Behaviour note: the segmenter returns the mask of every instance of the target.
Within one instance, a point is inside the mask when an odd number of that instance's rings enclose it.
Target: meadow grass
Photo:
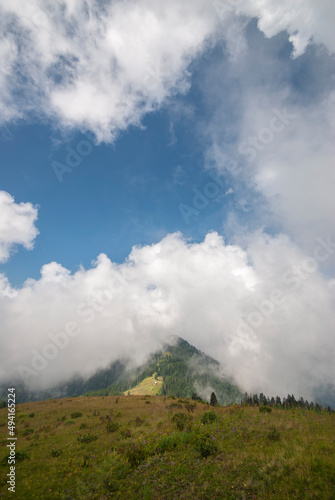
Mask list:
[[[186,408],[193,401],[154,396],[85,397],[20,404],[16,407],[17,439],[16,488],[15,497],[19,499],[60,499],[64,500],[88,498],[97,499],[213,499],[335,499],[335,415],[324,412],[318,413],[296,408],[292,410],[272,409],[271,413],[260,412],[259,408],[240,405],[213,408],[198,401],[191,411]],[[6,462],[7,450],[7,407],[0,410],[0,498],[10,498],[6,483],[9,467]]]
[[[155,380],[154,377],[148,377],[143,380],[135,387],[129,390],[130,395],[157,395],[162,385],[162,380]],[[128,391],[125,391],[124,394],[128,394]],[[156,385],[153,383],[156,382]]]

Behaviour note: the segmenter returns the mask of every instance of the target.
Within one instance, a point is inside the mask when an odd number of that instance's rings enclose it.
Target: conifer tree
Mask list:
[[[217,399],[217,398],[214,392],[211,393],[210,401],[210,405],[213,406],[219,406]]]

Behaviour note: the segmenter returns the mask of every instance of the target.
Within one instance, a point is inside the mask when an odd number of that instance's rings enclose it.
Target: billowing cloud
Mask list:
[[[256,29],[249,26],[245,41],[248,50],[236,53],[234,58],[221,58],[208,68],[202,83],[206,100],[216,103],[211,110],[211,117],[200,130],[210,144],[207,150],[207,166],[228,175],[239,202],[235,214],[230,214],[224,222],[225,229],[237,219],[252,227],[263,226],[275,228],[287,234],[302,246],[305,252],[312,252],[316,237],[333,231],[333,215],[335,211],[334,191],[335,175],[333,166],[335,127],[334,117],[335,109],[335,73],[334,58],[323,49],[310,46],[302,58],[289,61],[281,55],[289,49],[286,35],[282,34],[275,39],[265,41]],[[330,259],[328,264],[335,273],[335,263]],[[207,89],[211,87],[211,94],[208,99]],[[232,231],[236,237],[236,224]],[[296,14],[294,6],[292,10],[295,18]]]
[[[103,3],[83,0],[56,2],[32,1],[27,5],[15,0],[3,2],[0,8],[1,27],[5,37],[0,42],[0,52],[7,63],[1,68],[0,93],[3,108],[2,121],[23,117],[28,113],[37,113],[58,121],[60,126],[93,131],[99,141],[112,141],[119,130],[125,129],[129,124],[138,125],[144,114],[157,108],[169,95],[188,89],[188,77],[187,68],[190,62],[205,46],[217,23],[217,17],[214,9],[208,8],[203,0],[181,3],[176,0],[167,3],[147,0],[122,2],[116,1]]]
[[[331,0],[317,3],[312,1],[282,2],[269,1],[209,0],[168,1],[138,0],[96,2],[92,0],[65,0],[58,2],[35,0],[23,3],[19,0],[3,0],[0,7],[0,25],[3,36],[0,40],[0,55],[3,62],[0,71],[0,89],[1,123],[26,118],[31,114],[52,121],[63,129],[67,127],[93,131],[98,141],[113,141],[119,131],[131,125],[139,125],[144,114],[156,109],[177,92],[185,92],[189,86],[189,64],[198,55],[220,38],[226,38],[232,52],[243,49],[241,33],[245,23],[233,23],[226,21],[238,15],[259,17],[259,27],[268,37],[287,29],[294,47],[294,55],[300,55],[312,39],[327,46],[330,51],[334,50],[334,40],[331,20],[334,7]]]
[[[33,249],[34,241],[38,233],[35,223],[38,215],[38,210],[30,202],[17,204],[12,196],[8,193],[4,191],[0,191],[0,262],[6,262],[17,245],[21,245],[30,250]]]
[[[311,397],[316,386],[334,379],[334,351],[333,334],[335,323],[334,292],[321,272],[324,262],[332,256],[334,242],[326,238],[316,241],[313,255],[306,256],[285,235],[271,238],[261,233],[253,234],[246,252],[237,246],[227,245],[217,233],[209,233],[202,243],[189,243],[178,234],[169,235],[157,244],[133,249],[127,260],[121,265],[114,264],[102,253],[90,269],[81,269],[73,275],[56,262],[44,265],[40,280],[28,280],[21,289],[10,292],[7,283],[3,283],[5,293],[0,302],[0,310],[2,319],[1,380],[20,378],[19,373],[34,387],[39,388],[53,385],[78,373],[86,377],[120,357],[130,357],[134,363],[142,363],[148,354],[156,350],[168,335],[179,335],[220,361],[228,374],[233,375],[244,389],[284,393],[288,392]]]
[[[312,0],[298,0],[293,3],[289,0],[285,0],[278,2],[275,0],[256,0],[252,2],[237,0],[233,0],[231,4],[235,4],[237,9],[246,14],[259,19],[258,24],[259,29],[269,38],[277,34],[281,31],[286,31],[290,34],[289,38],[294,47],[293,56],[300,56],[305,50],[309,43],[323,43],[331,52],[335,52],[335,42],[332,33],[332,20],[335,14],[335,6],[332,0],[325,0],[321,2],[316,2]]]

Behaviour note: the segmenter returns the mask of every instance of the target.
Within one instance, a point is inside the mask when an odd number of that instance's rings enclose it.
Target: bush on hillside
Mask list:
[[[210,424],[217,420],[218,418],[217,414],[212,410],[211,411],[205,412],[201,415],[201,423],[204,424]]]
[[[260,406],[259,409],[260,412],[269,413],[273,412],[272,411],[272,409],[267,406]]]
[[[185,427],[189,430],[191,425],[191,417],[184,413],[177,413],[171,418],[172,422],[176,424],[177,428],[181,431],[183,431]]]
[[[115,422],[108,422],[106,425],[106,431],[109,433],[116,432],[119,428],[119,424],[118,424]]]
[[[78,418],[82,416],[82,413],[78,412],[75,412],[71,413],[71,419],[75,419]]]
[[[208,435],[201,435],[203,436],[198,436],[195,441],[195,447],[196,451],[198,451],[203,458],[207,458],[209,456],[214,455],[217,453],[218,449],[217,445],[213,439],[213,437]]]

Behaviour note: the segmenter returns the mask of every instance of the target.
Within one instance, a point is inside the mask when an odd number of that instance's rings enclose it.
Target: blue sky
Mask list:
[[[233,204],[233,193],[224,196],[231,186],[229,176],[222,177],[219,193],[200,213],[188,212],[187,206],[193,208],[194,188],[203,193],[204,186],[213,180],[205,168],[203,144],[199,143],[197,123],[206,120],[210,112],[197,80],[208,63],[206,59],[197,61],[198,68],[187,96],[177,96],[177,105],[192,106],[195,120],[179,116],[172,118],[169,114],[168,104],[162,109],[151,113],[143,119],[141,128],[133,127],[121,133],[114,144],[96,144],[92,134],[73,131],[69,137],[60,137],[59,133],[48,125],[13,125],[7,128],[1,144],[1,155],[7,166],[3,179],[3,188],[17,199],[28,199],[39,208],[38,226],[40,233],[36,241],[34,252],[28,253],[20,247],[6,266],[6,273],[12,284],[19,285],[28,277],[38,278],[42,265],[49,260],[60,261],[66,267],[75,271],[80,264],[88,267],[99,252],[106,252],[115,262],[122,262],[128,255],[133,245],[142,245],[157,242],[168,233],[179,231],[196,240],[202,239],[209,230],[222,230],[222,212]],[[67,162],[68,152],[80,150],[81,141],[86,141],[83,150],[84,154]],[[62,172],[59,164],[71,166],[71,161],[79,164],[70,172]],[[213,60],[222,57],[222,48]]]
[[[0,133],[1,181],[0,192],[0,313],[3,323],[1,380],[8,372],[15,380],[27,368],[31,387],[42,387],[79,373],[86,377],[126,353],[139,364],[170,334],[181,336],[223,363],[225,370],[247,389],[280,392],[294,391],[312,397],[316,387],[333,383],[335,261],[333,256],[335,90],[334,42],[330,20],[335,11],[332,2],[290,2],[229,0],[225,1],[108,1],[101,3],[81,0],[47,3],[35,0],[23,7],[18,1],[4,2],[1,9]],[[69,342],[66,331],[69,323],[79,324],[80,337]],[[34,366],[36,352],[46,360],[42,373]],[[67,338],[68,346],[61,349],[49,335]],[[116,297],[110,281],[115,278],[124,285]],[[312,362],[317,366],[313,380],[305,381]],[[54,350],[56,355],[48,360],[47,350]]]
[[[180,231],[188,238],[199,241],[211,230],[217,231],[229,240],[230,232],[225,233],[223,222],[227,213],[232,211],[249,224],[253,225],[252,206],[244,211],[234,193],[229,175],[223,175],[217,196],[199,211],[192,205],[198,189],[203,195],[206,184],[213,181],[214,169],[207,170],[205,164],[206,141],[199,129],[213,118],[217,104],[224,105],[224,115],[230,126],[236,126],[240,113],[239,90],[233,77],[229,76],[221,88],[215,89],[207,79],[208,74],[213,78],[216,72],[229,67],[229,61],[223,42],[212,50],[208,50],[191,64],[192,72],[188,93],[176,95],[173,103],[168,102],[159,109],[144,117],[140,127],[132,127],[122,132],[113,144],[97,144],[92,133],[73,130],[66,137],[49,124],[7,124],[1,143],[1,156],[6,167],[3,178],[3,189],[19,200],[29,200],[39,207],[38,226],[40,233],[36,241],[34,252],[28,253],[20,246],[6,266],[6,274],[13,285],[21,285],[28,278],[38,279],[43,263],[54,260],[74,271],[81,265],[88,268],[92,260],[101,252],[107,253],[114,262],[122,262],[129,254],[133,245],[145,245],[157,242],[166,234]],[[264,44],[264,36],[257,28],[256,20],[251,20],[245,29],[253,57],[258,58],[257,70],[250,65],[247,80],[259,80],[258,68],[279,52],[279,58],[289,59],[292,47],[283,33]],[[298,65],[298,75],[310,70],[308,64],[290,60],[279,80],[296,87],[299,96],[304,96],[308,91],[301,82],[295,83]],[[70,171],[62,171],[60,165],[71,166],[71,161],[78,165]],[[259,46],[271,55],[259,60]],[[273,73],[263,68],[263,77],[273,79]],[[80,156],[67,159],[70,151],[78,152]],[[235,142],[228,135],[222,139],[228,144]],[[176,109],[175,116],[169,105]],[[85,144],[80,154],[82,140]],[[191,109],[192,116],[186,116]]]
[[[28,199],[39,208],[38,226],[40,234],[37,238],[34,251],[28,253],[21,248],[6,265],[6,273],[12,283],[20,285],[28,277],[38,278],[40,269],[45,262],[52,260],[61,261],[65,267],[74,270],[81,264],[87,267],[99,252],[106,252],[115,262],[122,262],[128,255],[133,245],[144,245],[159,241],[167,233],[181,231],[194,239],[202,238],[207,229],[220,229],[220,217],[214,216],[227,202],[221,198],[196,215],[192,213],[186,222],[179,208],[181,202],[192,207],[193,188],[201,189],[212,178],[204,170],[203,152],[196,142],[194,131],[184,132],[182,126],[175,144],[171,138],[170,121],[166,112],[157,111],[143,121],[143,130],[133,129],[123,133],[114,145],[96,145],[90,141],[91,153],[87,156],[81,156],[76,168],[61,175],[62,183],[58,179],[53,167],[55,161],[64,165],[70,149],[75,151],[80,142],[89,140],[82,134],[78,133],[55,148],[53,144],[54,132],[46,126],[25,126],[11,130],[11,138],[1,142],[2,157],[8,166],[4,174],[3,188],[17,199]],[[224,194],[224,189],[220,186],[220,194]],[[230,188],[228,178],[226,191]]]

